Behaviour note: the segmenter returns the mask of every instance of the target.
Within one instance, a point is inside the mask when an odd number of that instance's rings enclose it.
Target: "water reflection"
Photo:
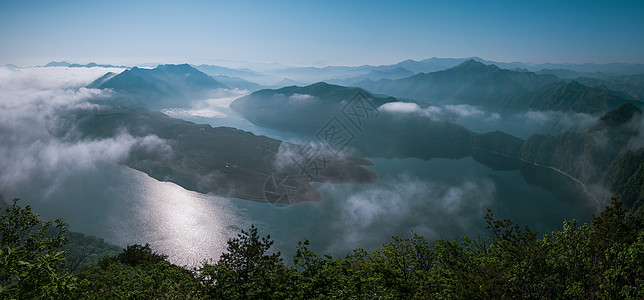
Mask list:
[[[122,247],[136,243],[143,244],[148,243],[156,250],[169,256],[171,262],[181,265],[195,266],[207,259],[216,258],[225,250],[227,239],[236,235],[240,229],[250,227],[244,212],[235,205],[234,200],[188,191],[172,183],[156,181],[145,174],[119,165],[104,165],[99,169],[72,174],[59,178],[55,188],[49,180],[34,180],[38,183],[29,187],[18,187],[8,192],[7,197],[20,197],[24,199],[23,205],[30,204],[44,219],[51,220],[61,217],[67,221],[71,230],[97,236]]]
[[[235,235],[242,219],[238,214],[230,199],[188,191],[172,183],[160,182],[138,173],[133,179],[139,180],[134,185],[141,200],[134,204],[131,211],[134,219],[119,218],[114,216],[118,224],[115,229],[121,228],[128,231],[125,227],[138,226],[137,235],[149,243],[157,250],[168,255],[171,261],[178,264],[194,266],[206,259],[217,258],[225,249],[227,239]]]

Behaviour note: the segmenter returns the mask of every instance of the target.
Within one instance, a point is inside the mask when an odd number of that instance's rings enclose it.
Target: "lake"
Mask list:
[[[29,186],[17,186],[4,192],[6,198],[20,197],[46,220],[62,217],[69,223],[71,230],[97,236],[122,247],[135,243],[149,243],[156,250],[168,255],[173,263],[194,266],[207,259],[216,258],[225,250],[227,240],[252,224],[258,226],[261,234],[270,234],[275,241],[275,248],[289,258],[294,254],[296,241],[311,238],[312,249],[319,253],[343,255],[355,248],[374,249],[395,235],[406,237],[416,232],[430,239],[442,238],[456,239],[465,234],[475,237],[485,235],[485,213],[490,207],[498,218],[509,218],[523,225],[528,225],[542,232],[560,229],[564,219],[588,220],[597,207],[591,203],[581,206],[578,200],[565,199],[525,180],[520,170],[496,171],[467,157],[460,159],[433,159],[426,161],[414,158],[395,159],[369,158],[376,165],[367,167],[380,176],[374,184],[361,186],[314,183],[324,196],[321,203],[306,203],[290,206],[279,206],[188,191],[172,183],[158,181],[125,166],[107,163],[57,178],[35,178]],[[305,142],[307,137],[258,127],[234,115],[224,118],[186,118],[191,121],[236,127],[259,134],[294,142]]]

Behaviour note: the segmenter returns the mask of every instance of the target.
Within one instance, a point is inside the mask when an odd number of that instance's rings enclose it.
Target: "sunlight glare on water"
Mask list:
[[[226,249],[226,241],[238,231],[238,224],[242,219],[236,212],[236,206],[228,199],[211,195],[188,191],[172,183],[156,181],[139,172],[144,178],[140,178],[142,184],[136,184],[138,192],[141,197],[132,210],[136,213],[135,220],[121,219],[121,223],[134,223],[142,229],[133,230],[141,235],[138,239],[146,241],[156,250],[169,256],[171,262],[181,265],[195,266],[208,259],[216,259]]]

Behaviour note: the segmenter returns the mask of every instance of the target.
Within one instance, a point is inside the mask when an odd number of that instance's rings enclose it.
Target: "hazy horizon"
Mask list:
[[[357,65],[347,64],[285,64],[277,62],[273,62],[242,60],[206,59],[193,61],[187,60],[183,61],[179,60],[173,61],[160,61],[156,62],[148,61],[131,62],[129,63],[121,62],[86,60],[88,61],[78,61],[70,59],[65,59],[46,61],[35,64],[21,65],[10,63],[6,63],[3,65],[11,65],[22,68],[39,67],[43,67],[50,63],[60,63],[64,62],[72,64],[85,65],[93,63],[99,65],[108,65],[116,67],[132,67],[153,68],[160,65],[175,64],[205,65],[220,66],[235,69],[243,69],[245,68],[257,71],[275,70],[283,68],[311,67],[315,68],[336,67],[354,67],[373,66],[375,67],[393,65],[406,61],[412,60],[418,62],[431,59],[452,59],[456,60],[467,59],[483,60],[487,64],[487,62],[508,64],[524,64],[530,66],[549,65],[572,65],[576,66],[591,65],[598,65],[598,66],[615,64],[636,65],[643,65],[644,63],[632,63],[621,61],[615,61],[602,63],[588,62],[573,63],[571,62],[548,62],[536,63],[524,61],[501,61],[493,60],[478,56],[462,57],[433,57],[422,58],[416,59],[410,58],[383,64],[370,63]]]
[[[414,1],[399,3],[373,2],[318,2],[296,3],[285,1],[259,2],[247,1],[231,3],[196,1],[186,3],[160,2],[118,1],[109,3],[70,1],[63,4],[44,1],[21,1],[0,3],[0,41],[4,42],[0,54],[0,64],[41,65],[51,61],[90,62],[123,65],[154,63],[206,63],[213,61],[276,63],[292,66],[365,65],[388,65],[409,59],[420,60],[433,57],[478,57],[499,62],[550,63],[644,63],[644,3],[636,1],[608,2],[549,1],[534,3],[476,2],[442,3]]]

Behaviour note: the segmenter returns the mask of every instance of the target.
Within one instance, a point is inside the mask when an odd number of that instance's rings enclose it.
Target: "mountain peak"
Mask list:
[[[331,86],[331,85],[325,82],[319,82],[312,84],[307,87],[311,87],[314,88],[323,87],[327,87]]]
[[[192,68],[189,64],[185,63],[183,64],[168,64],[158,65],[157,68],[183,68],[188,67]]]
[[[45,65],[45,67],[67,67],[71,65],[72,64],[66,61],[52,61]]]
[[[228,87],[185,63],[180,65],[160,65],[153,69],[149,69],[134,67],[117,75],[110,74],[102,77],[91,83],[88,87],[101,88],[110,88],[122,96],[123,102],[113,102],[117,105],[141,107],[152,109],[160,109],[170,107],[182,107],[187,106],[190,100],[207,97],[211,90]]]
[[[573,80],[567,84],[566,87],[569,88],[576,88],[574,89],[586,88],[586,86],[582,84],[575,80]]]
[[[481,62],[477,61],[473,59],[469,59],[452,68],[452,70],[476,71],[489,71],[498,70],[499,68],[495,65],[487,65]]]
[[[199,71],[188,64],[163,64],[165,65],[160,65],[155,68],[155,69],[164,71],[168,71],[173,72],[173,71],[180,72],[199,72]]]

